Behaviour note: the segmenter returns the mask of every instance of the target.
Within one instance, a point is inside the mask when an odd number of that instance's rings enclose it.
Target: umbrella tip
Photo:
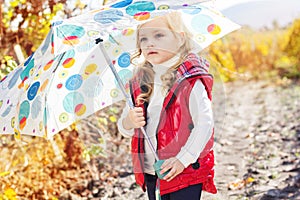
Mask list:
[[[98,38],[96,39],[95,40],[96,45],[97,44],[104,41],[103,40],[102,38]]]

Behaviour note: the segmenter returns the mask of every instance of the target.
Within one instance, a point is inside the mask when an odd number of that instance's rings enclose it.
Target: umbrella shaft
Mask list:
[[[160,160],[159,159],[155,149],[151,141],[150,140],[150,139],[144,128],[145,127],[141,127],[140,129],[145,137],[146,137],[146,140],[149,145],[152,152],[155,157],[156,161]]]
[[[125,89],[124,85],[113,64],[104,47],[102,43],[104,41],[101,39],[97,39],[96,42],[97,45],[99,42],[99,46],[105,58],[105,59],[113,73],[117,81],[122,92],[126,99],[127,103],[128,103],[130,108],[133,109],[134,107],[133,103],[131,99],[127,93]],[[154,146],[150,140],[150,139],[143,126],[140,129],[144,136],[146,140],[149,145],[152,152],[155,157],[155,158],[158,162],[159,159],[155,149]]]

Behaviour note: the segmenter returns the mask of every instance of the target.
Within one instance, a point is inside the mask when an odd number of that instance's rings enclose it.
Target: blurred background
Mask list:
[[[214,101],[215,106],[222,109],[216,117],[220,125],[219,132],[216,136],[216,180],[219,191],[218,195],[212,196],[207,195],[203,199],[299,199],[300,178],[299,174],[300,106],[300,0],[240,0],[216,0],[208,3],[218,9],[227,17],[242,26],[242,28],[215,42],[201,53],[210,60],[213,73],[221,88],[215,96],[225,96]],[[118,133],[116,122],[125,103],[121,102],[96,113],[89,118],[62,131],[51,141],[40,138],[25,136],[18,141],[11,136],[0,135],[0,200],[17,199],[144,199],[145,195],[134,183],[130,159],[129,141]],[[115,1],[91,0],[0,0],[0,80],[15,68],[37,49],[47,34],[53,21],[78,15]]]

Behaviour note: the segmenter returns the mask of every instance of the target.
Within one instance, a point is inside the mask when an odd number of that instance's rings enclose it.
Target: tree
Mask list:
[[[15,53],[14,48],[17,44],[21,46],[22,50],[26,57],[30,55],[40,44],[50,30],[51,22],[55,16],[59,15],[63,18],[73,16],[74,11],[79,9],[82,10],[87,6],[79,1],[81,0],[74,1],[72,5],[67,4],[67,0],[9,0],[11,1],[4,0],[0,0],[1,5],[0,10],[0,60],[3,60],[4,56],[8,55],[17,58]]]
[[[295,20],[291,28],[290,27],[289,36],[289,40],[285,48],[285,52],[287,52],[289,56],[293,56],[297,58],[300,63],[300,56],[299,58],[300,52],[300,19],[296,19],[298,20]]]

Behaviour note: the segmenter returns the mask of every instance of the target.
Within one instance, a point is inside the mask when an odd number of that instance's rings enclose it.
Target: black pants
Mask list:
[[[192,200],[200,200],[201,198],[202,188],[202,184],[198,184],[194,185],[191,185],[187,187],[177,191],[170,193],[166,194],[162,196],[161,197],[162,200],[187,200],[185,199]],[[157,177],[153,175],[146,174],[145,177],[146,184],[147,188],[147,192],[149,200],[156,200],[155,198],[155,194]]]

